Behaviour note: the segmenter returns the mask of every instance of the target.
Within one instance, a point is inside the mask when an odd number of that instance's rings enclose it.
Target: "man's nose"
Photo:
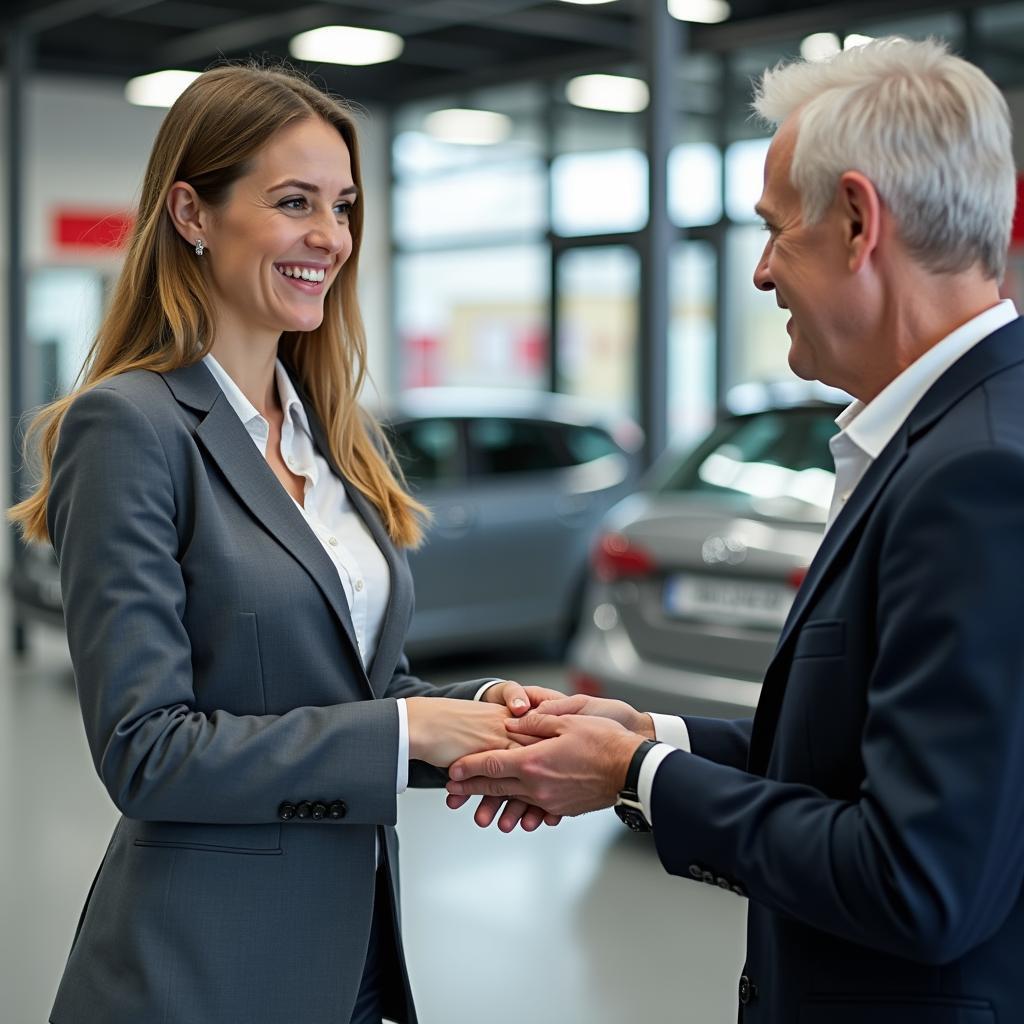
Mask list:
[[[770,243],[768,243],[765,248],[755,268],[753,279],[754,286],[759,290],[768,292],[775,290],[775,285],[769,270],[769,266]]]

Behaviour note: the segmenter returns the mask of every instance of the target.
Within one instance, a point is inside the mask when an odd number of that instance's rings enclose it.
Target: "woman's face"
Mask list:
[[[256,156],[248,173],[234,182],[225,205],[208,212],[205,242],[208,267],[217,319],[216,334],[243,332],[250,341],[260,336],[279,337],[281,333],[314,331],[324,319],[324,296],[352,251],[352,240],[349,227],[349,212],[357,197],[348,149],[337,129],[315,117],[290,126],[277,133]]]

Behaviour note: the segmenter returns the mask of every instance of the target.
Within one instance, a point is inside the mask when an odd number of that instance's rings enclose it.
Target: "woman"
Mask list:
[[[539,699],[514,683],[479,680],[437,689],[409,675],[401,648],[412,610],[412,586],[403,550],[419,542],[421,508],[396,481],[386,444],[355,403],[364,379],[365,344],[356,298],[356,268],[362,225],[358,152],[352,119],[339,104],[289,72],[225,66],[201,75],[170,109],[154,145],[122,274],[78,390],[44,411],[41,486],[11,513],[30,539],[51,540],[59,557],[68,636],[88,739],[98,772],[122,814],[87,901],[51,1016],[54,1024],[362,1022],[415,1019],[398,934],[396,796],[407,784],[411,760],[443,767],[464,753],[507,745],[505,705]],[[543,813],[511,803],[503,814],[535,828]]]

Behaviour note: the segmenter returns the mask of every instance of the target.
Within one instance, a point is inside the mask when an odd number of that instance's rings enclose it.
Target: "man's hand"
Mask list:
[[[524,831],[533,832],[543,823],[553,827],[560,823],[561,817],[520,800],[507,800],[494,796],[487,796],[482,798],[474,814],[474,820],[481,827],[488,827],[497,817],[499,830],[507,833],[513,831],[518,823]],[[515,716],[521,716],[545,702],[565,699],[565,695],[559,691],[537,686],[525,686],[513,680],[502,680],[491,685],[482,695],[481,700],[491,703],[502,704]],[[447,798],[447,806],[454,810],[461,808],[471,798],[449,794]]]
[[[510,734],[532,742],[518,749],[496,750],[465,756],[450,766],[448,791],[457,797],[476,794],[520,800],[559,815],[576,815],[612,805],[623,786],[629,763],[641,739],[620,724],[604,718],[575,715],[551,716],[534,713],[522,719],[508,719],[505,727]]]
[[[562,696],[556,699],[546,699],[536,708],[541,714],[558,716],[567,715],[579,715],[606,718],[619,723],[631,731],[648,739],[656,739],[653,721],[649,714],[639,712],[626,702],[581,694]]]

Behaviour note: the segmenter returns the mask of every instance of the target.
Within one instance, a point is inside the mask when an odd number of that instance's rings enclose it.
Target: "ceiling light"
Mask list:
[[[731,9],[730,4],[724,0],[668,0],[668,10],[670,15],[678,20],[690,22],[705,23],[718,23],[726,20],[730,17]]]
[[[569,102],[576,106],[601,110],[632,113],[644,110],[648,104],[649,92],[646,82],[640,79],[613,75],[594,74],[579,76],[569,81],[566,90],[566,96]]]
[[[298,34],[291,39],[289,49],[292,56],[304,61],[359,66],[371,65],[396,59],[404,50],[404,40],[399,35],[383,31],[343,26],[327,26]]]
[[[843,49],[848,50],[872,42],[875,37],[854,33],[846,36],[843,42]]]
[[[165,70],[129,79],[125,87],[125,96],[128,102],[136,105],[160,107],[170,107],[191,82],[199,76],[199,72],[179,70]]]
[[[424,118],[424,127],[431,136],[441,141],[466,145],[491,145],[503,141],[510,135],[512,128],[512,119],[505,114],[484,110],[460,108],[450,108],[433,112]]]
[[[841,45],[839,37],[833,33],[822,32],[809,35],[802,40],[800,47],[800,52],[803,58],[808,61],[825,61],[841,51]]]

